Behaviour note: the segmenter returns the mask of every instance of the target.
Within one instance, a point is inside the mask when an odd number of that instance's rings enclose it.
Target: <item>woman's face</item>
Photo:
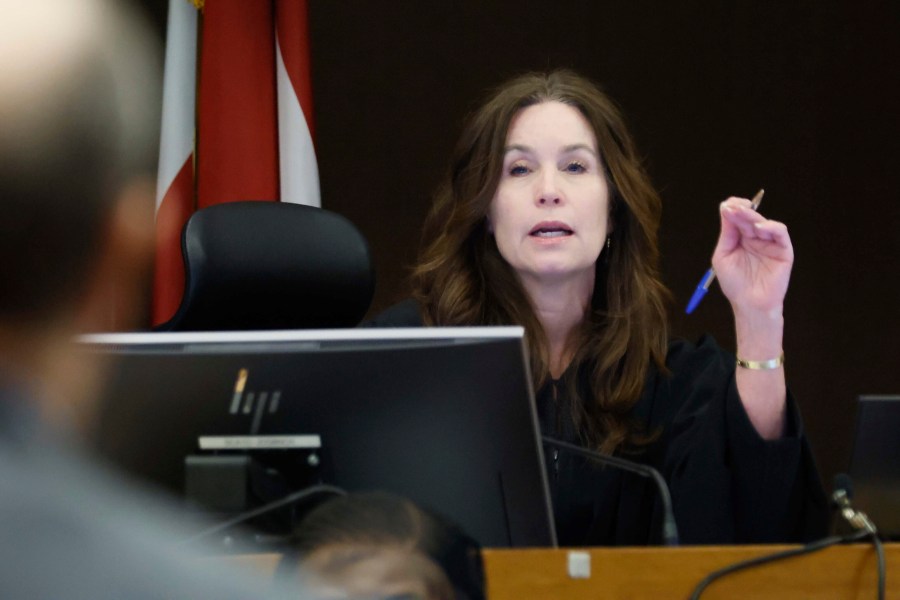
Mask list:
[[[489,210],[489,228],[493,233],[500,253],[526,283],[549,283],[583,277],[593,278],[594,268],[609,230],[608,217],[609,193],[603,166],[594,134],[588,122],[577,109],[556,101],[548,101],[522,109],[511,121],[506,143],[503,171]]]

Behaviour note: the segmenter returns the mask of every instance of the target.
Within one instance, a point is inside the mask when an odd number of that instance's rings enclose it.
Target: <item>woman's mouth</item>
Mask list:
[[[573,235],[573,231],[567,224],[560,222],[542,222],[533,227],[529,234],[529,236],[547,239],[548,238],[559,238]]]

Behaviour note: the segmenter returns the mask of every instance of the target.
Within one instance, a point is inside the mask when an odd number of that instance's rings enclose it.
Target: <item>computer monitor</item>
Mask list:
[[[880,395],[864,395],[859,398],[853,449],[848,470],[854,488],[854,504],[860,509],[867,513],[885,539],[900,540],[900,396]]]
[[[383,490],[398,493],[454,520],[485,547],[555,546],[556,541],[537,420],[521,327],[494,328],[438,328],[268,332],[119,334],[84,336],[80,342],[91,351],[114,355],[109,384],[100,404],[95,439],[101,453],[131,473],[181,494],[183,489],[185,456],[199,453],[201,442],[208,452],[299,447],[316,449],[320,481],[352,491]]]

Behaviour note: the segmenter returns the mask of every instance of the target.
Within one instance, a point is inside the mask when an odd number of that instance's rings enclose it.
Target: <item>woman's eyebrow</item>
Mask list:
[[[570,152],[578,150],[584,150],[597,157],[597,151],[589,145],[580,143],[565,146],[563,149],[564,152]]]
[[[562,148],[562,152],[571,152],[579,150],[584,150],[595,156],[598,156],[597,151],[588,144],[577,143],[573,144],[567,145]],[[515,151],[526,153],[533,153],[534,149],[530,146],[519,144],[515,144],[505,147],[504,152],[506,154]]]
[[[506,147],[505,146],[504,153],[507,154],[514,151],[520,151],[524,153],[531,153],[534,151],[532,147],[524,145],[518,144],[514,144]]]

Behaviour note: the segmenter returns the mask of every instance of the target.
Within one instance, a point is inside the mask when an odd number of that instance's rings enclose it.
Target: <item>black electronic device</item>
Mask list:
[[[859,398],[854,443],[848,471],[854,487],[854,504],[866,513],[878,529],[879,534],[883,539],[900,540],[900,396],[888,395],[864,395]]]
[[[186,457],[210,458],[214,470],[227,472],[242,468],[231,456],[261,457],[265,469],[279,470],[291,489],[321,482],[351,491],[381,489],[401,494],[454,520],[486,547],[555,546],[555,533],[540,440],[521,328],[371,329],[267,332],[118,334],[85,336],[80,343],[90,351],[112,355],[111,378],[99,406],[99,416],[93,437],[101,453],[132,474],[183,494]]]

